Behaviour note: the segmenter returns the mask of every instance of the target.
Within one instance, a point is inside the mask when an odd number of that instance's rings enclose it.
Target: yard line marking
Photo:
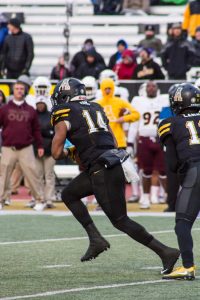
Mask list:
[[[33,240],[17,241],[4,242],[0,242],[0,246],[12,245],[21,244],[25,244],[40,243],[51,242],[68,241],[82,240],[86,240],[89,238],[87,237],[73,237],[69,238],[61,238],[37,240]],[[159,234],[174,233],[174,230],[164,230],[162,231],[153,231],[149,233],[151,234]],[[124,234],[114,234],[110,235],[104,235],[104,237],[109,238],[121,237],[125,237],[128,235]],[[194,231],[200,231],[200,228],[195,228],[191,230]]]
[[[163,268],[159,266],[152,266],[150,267],[144,267],[140,269],[142,270],[160,270]]]
[[[49,269],[54,268],[61,268],[70,267],[72,266],[68,264],[65,264],[61,265],[51,265],[41,266],[41,268]]]
[[[44,297],[49,296],[62,294],[79,292],[86,291],[104,289],[116,288],[123,287],[132,286],[136,286],[148,284],[165,283],[169,283],[174,281],[166,280],[167,281],[160,279],[162,280],[154,280],[148,281],[134,282],[118,284],[105,285],[89,287],[85,287],[69,289],[53,291],[45,292],[36,294],[20,296],[16,296],[0,298],[0,300],[11,300],[24,299],[33,298]]]

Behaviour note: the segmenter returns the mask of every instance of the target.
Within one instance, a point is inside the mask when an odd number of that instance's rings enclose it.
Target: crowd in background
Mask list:
[[[143,153],[143,157],[149,157],[145,165],[140,156],[138,164],[139,168],[143,170],[143,192],[142,196],[138,186],[132,185],[132,196],[129,202],[136,202],[140,197],[140,206],[145,209],[150,208],[150,203],[159,203],[158,194],[166,195],[166,173],[163,169],[163,155],[156,140],[159,115],[165,106],[169,106],[168,96],[164,98],[159,93],[159,89],[155,81],[161,79],[185,80],[187,71],[193,66],[200,67],[200,2],[196,1],[198,8],[195,12],[196,18],[190,22],[193,16],[188,14],[188,5],[186,9],[183,23],[174,23],[169,25],[167,33],[167,40],[164,45],[156,35],[156,26],[150,24],[145,26],[143,39],[136,45],[129,45],[123,38],[116,43],[116,49],[106,65],[102,55],[98,52],[92,39],[86,39],[80,50],[72,58],[69,65],[66,65],[64,56],[59,57],[57,65],[52,68],[50,79],[59,80],[72,76],[83,80],[86,86],[89,101],[102,99],[99,103],[103,106],[111,123],[114,121],[115,125],[113,131],[118,127],[116,137],[120,131],[119,139],[125,143],[119,147],[126,148],[133,157],[139,157],[134,147],[136,136],[143,142],[148,153]],[[50,112],[51,108],[50,97],[51,84],[48,78],[40,76],[33,81],[34,96],[29,95],[29,91],[32,84],[30,80],[30,70],[34,55],[34,46],[32,38],[28,33],[23,32],[20,21],[16,18],[11,18],[8,22],[0,19],[1,24],[0,31],[0,70],[2,78],[16,79],[13,89],[13,93],[9,98],[7,103],[5,95],[0,90],[0,126],[2,130],[2,149],[0,195],[0,210],[6,204],[10,203],[10,195],[16,193],[23,177],[25,176],[29,190],[33,198],[28,205],[36,210],[42,210],[47,207],[52,208],[55,197],[55,183],[54,168],[55,162],[51,156],[51,143],[54,133],[50,121]],[[139,95],[139,103],[137,107],[135,97],[130,105],[127,101],[130,101],[127,90],[119,86],[119,81],[124,79],[144,80],[149,82],[141,87]],[[128,123],[135,122],[134,118],[131,114],[131,107],[140,112],[141,117],[133,134],[130,134]],[[158,156],[159,165],[153,163]],[[162,62],[162,67],[157,61],[157,56]],[[108,103],[112,107],[111,111],[107,109]],[[150,190],[152,182],[155,189]],[[131,1],[123,1],[128,5]],[[129,135],[128,145],[126,140]],[[100,83],[100,89],[96,86]],[[169,209],[174,210],[174,206]],[[155,171],[156,175],[152,177]]]

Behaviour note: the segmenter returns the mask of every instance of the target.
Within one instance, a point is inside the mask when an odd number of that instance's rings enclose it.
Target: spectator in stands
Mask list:
[[[92,39],[86,39],[83,45],[82,50],[76,53],[72,59],[71,64],[71,72],[74,77],[76,75],[74,75],[79,67],[82,63],[86,62],[86,55],[87,51],[93,48],[96,51],[95,47]],[[96,61],[101,64],[105,66],[105,63],[103,57],[97,51],[96,54]]]
[[[94,15],[97,15],[101,13],[101,2],[103,1],[99,0],[91,0],[91,1],[93,5],[94,11]]]
[[[63,79],[71,76],[71,74],[69,70],[65,65],[65,60],[63,54],[61,57],[60,55],[58,62],[56,66],[54,67],[53,68],[51,72],[50,78],[54,80],[61,80]]]
[[[124,50],[128,48],[128,46],[125,40],[121,39],[117,42],[116,47],[117,45],[117,52],[114,53],[110,58],[108,66],[109,69],[113,69],[113,68],[116,64],[121,62],[122,58],[122,54]]]
[[[150,1],[148,0],[124,0],[123,3],[123,12],[125,13],[129,12],[133,10],[141,10],[147,12],[145,13],[149,13]]]
[[[169,79],[186,79],[186,72],[191,68],[192,62],[194,55],[194,50],[192,46],[182,35],[182,31],[181,24],[179,23],[174,23],[172,26],[172,39],[166,43],[162,52],[162,60],[164,68],[166,69],[168,73]]]
[[[115,71],[118,76],[119,79],[131,79],[133,78],[136,67],[137,66],[136,59],[134,52],[132,50],[126,49],[122,54],[122,61],[114,66],[113,70]]]
[[[147,48],[143,48],[139,53],[139,56],[141,60],[141,63],[137,65],[133,77],[133,79],[145,80],[164,79],[165,77],[162,71],[161,72],[161,67],[155,62],[151,56],[152,52],[151,49]]]
[[[55,180],[54,169],[55,161],[51,155],[51,148],[52,140],[54,133],[53,128],[50,121],[51,119],[51,114],[48,110],[46,99],[44,96],[41,96],[36,98],[36,109],[38,116],[40,126],[41,134],[43,139],[44,151],[44,155],[41,157],[38,156],[37,146],[34,147],[36,159],[36,166],[38,173],[40,182],[42,183],[44,191],[44,201],[46,205],[46,208],[54,208],[53,201],[55,198]]]
[[[186,6],[184,14],[184,19],[182,25],[182,29],[190,35],[190,36],[194,38],[195,34],[195,31],[198,26],[200,26],[200,2],[199,0],[196,0],[189,2]]]
[[[29,70],[31,66],[34,57],[33,46],[33,42],[32,38],[29,34],[22,31],[20,21],[16,18],[11,18],[8,23],[8,27],[10,34],[6,38],[4,42],[0,63],[1,73],[5,73],[6,70],[6,77],[14,79],[18,78],[22,74],[29,75]]]
[[[7,192],[9,189],[10,177],[17,161],[20,165],[27,179],[33,196],[38,202],[35,207],[37,211],[43,209],[43,195],[40,181],[39,181],[36,170],[35,158],[33,150],[33,142],[35,141],[37,145],[38,156],[42,157],[44,153],[42,139],[39,126],[38,117],[36,111],[24,101],[25,87],[23,83],[15,83],[13,89],[13,96],[15,97],[2,107],[0,109],[0,127],[2,127],[2,151],[1,170],[0,193],[0,208],[1,210],[8,196]]]
[[[192,41],[193,46],[195,51],[195,54],[193,62],[193,66],[198,67],[200,67],[200,27],[199,25],[196,29],[195,34],[195,36],[193,40]]]
[[[101,9],[101,14],[112,15],[116,15],[120,14],[121,10],[122,12],[123,0],[102,0],[103,6],[102,11]]]
[[[163,46],[161,40],[155,36],[155,26],[153,25],[146,25],[145,28],[145,38],[140,41],[139,43],[139,47],[151,48],[151,49],[155,50],[156,54],[159,54],[161,51]]]
[[[91,76],[97,79],[98,79],[99,75],[101,72],[101,71],[105,69],[105,65],[101,63],[98,62],[98,56],[94,48],[92,48],[86,52],[86,61],[81,64],[78,68],[74,74],[75,77],[81,79],[85,77],[86,76]]]
[[[1,53],[3,48],[4,41],[7,35],[8,35],[7,20],[3,14],[0,14],[0,55],[1,57]]]

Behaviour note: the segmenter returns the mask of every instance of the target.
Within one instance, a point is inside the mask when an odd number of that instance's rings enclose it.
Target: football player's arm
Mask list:
[[[140,115],[138,111],[134,109],[132,105],[128,102],[124,101],[122,101],[121,104],[122,107],[120,108],[126,108],[129,112],[129,114],[127,114],[121,117],[116,120],[117,123],[132,122],[138,121],[140,117]]]
[[[68,155],[68,150],[64,149],[65,140],[66,140],[67,131],[67,127],[64,121],[60,121],[62,122],[57,123],[54,128],[55,132],[54,139],[53,137],[51,151],[52,155],[55,160],[62,159],[66,158]]]

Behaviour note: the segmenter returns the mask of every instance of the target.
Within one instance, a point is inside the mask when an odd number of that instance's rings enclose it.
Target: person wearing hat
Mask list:
[[[142,48],[139,53],[139,56],[141,60],[141,63],[138,64],[135,70],[133,77],[133,79],[144,80],[153,80],[164,79],[165,77],[162,71],[160,65],[155,62],[151,56],[152,52],[152,49],[146,48]]]
[[[74,77],[81,79],[87,76],[91,76],[97,79],[99,78],[99,74],[105,69],[105,65],[99,62],[98,60],[98,56],[96,51],[95,48],[90,48],[86,53],[86,61],[82,63],[74,73]]]
[[[72,59],[70,68],[71,74],[71,75],[75,77],[77,70],[82,63],[86,62],[87,51],[91,50],[89,49],[94,49],[96,53],[96,58],[97,62],[105,66],[105,62],[101,54],[97,52],[94,46],[94,43],[92,39],[90,38],[89,38],[84,41],[81,51],[77,52]]]
[[[161,51],[163,46],[161,40],[155,36],[155,26],[153,25],[146,25],[145,28],[145,38],[140,41],[138,45],[140,47],[150,48],[153,49],[158,55]]]
[[[200,1],[198,0],[192,0],[194,1],[189,1],[189,2],[186,6],[182,25],[182,29],[187,33],[188,33],[193,39],[195,35],[195,31],[198,26],[200,26]]]
[[[120,63],[120,62],[122,59],[122,55],[123,51],[127,49],[128,47],[128,45],[126,41],[122,39],[118,40],[118,41],[116,45],[117,47],[117,52],[114,53],[110,58],[108,66],[109,69],[113,69],[113,68],[116,64]]]
[[[171,29],[171,39],[165,44],[164,48],[161,53],[163,67],[167,70],[169,79],[184,80],[186,79],[186,74],[190,69],[192,65],[194,56],[194,49],[192,45],[189,41],[187,41],[183,35],[181,23],[173,23]]]
[[[195,31],[195,35],[193,41],[192,39],[192,44],[194,48],[195,52],[195,54],[193,62],[193,66],[198,67],[200,67],[200,26],[198,26]]]
[[[16,79],[22,74],[29,75],[29,70],[31,66],[33,58],[34,58],[33,43],[32,37],[29,34],[22,31],[20,21],[16,18],[11,18],[8,22],[8,29],[10,34],[5,39],[0,60],[0,66],[1,74],[6,74],[6,77],[10,79]]]
[[[123,51],[122,56],[122,61],[114,66],[113,71],[117,74],[119,79],[123,80],[128,79],[132,79],[133,76],[137,65],[135,53],[131,50],[129,49],[127,49]]]

